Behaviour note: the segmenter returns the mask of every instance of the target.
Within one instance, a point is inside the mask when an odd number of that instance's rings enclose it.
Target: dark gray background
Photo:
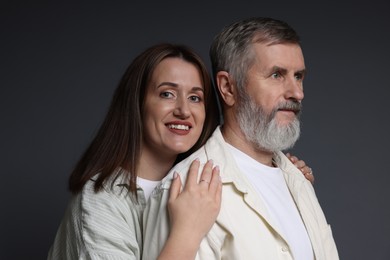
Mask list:
[[[389,122],[390,26],[390,8],[386,1],[368,1],[364,4],[355,3],[347,4],[304,4],[293,1],[241,1],[232,2],[142,1],[120,1],[101,3],[94,2],[71,4],[30,1],[2,1],[0,5],[0,58],[1,168],[1,224],[0,259],[44,259],[63,215],[69,196],[66,189],[68,176],[73,166],[97,130],[104,116],[114,89],[126,67],[137,54],[149,45],[164,41],[191,45],[208,63],[208,48],[213,36],[224,26],[236,20],[253,16],[269,16],[289,22],[301,34],[308,73],[305,83],[305,92],[302,137],[292,152],[302,158],[314,169],[316,178],[315,189],[332,228],[341,259],[390,259],[390,198],[388,160],[390,126]]]

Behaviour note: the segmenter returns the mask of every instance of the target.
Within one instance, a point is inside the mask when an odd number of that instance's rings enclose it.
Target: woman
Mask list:
[[[208,138],[220,121],[215,97],[207,70],[199,56],[186,47],[167,44],[152,46],[136,57],[127,70],[114,94],[108,113],[98,133],[76,166],[70,177],[69,188],[73,195],[49,253],[49,259],[141,259],[142,243],[142,213],[147,199],[154,188],[175,163],[200,147]],[[196,182],[200,162],[194,161],[184,189],[180,192],[181,182],[179,177],[173,180],[171,195],[173,199],[169,209],[172,217],[172,231],[160,258],[173,259],[172,255],[179,259],[197,249],[200,240],[212,225],[219,211],[221,188],[218,167],[213,167],[212,162],[208,162],[202,171],[202,175],[212,176],[210,184]],[[194,229],[188,230],[185,215],[192,210],[204,212],[201,225]],[[308,172],[309,168],[300,160],[298,164]],[[202,200],[193,194],[203,194]]]

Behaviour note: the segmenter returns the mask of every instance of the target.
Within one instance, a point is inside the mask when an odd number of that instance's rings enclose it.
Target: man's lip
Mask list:
[[[297,114],[301,111],[300,110],[288,109],[286,109],[280,108],[279,110],[278,108],[278,111],[287,112],[294,112],[292,113]]]

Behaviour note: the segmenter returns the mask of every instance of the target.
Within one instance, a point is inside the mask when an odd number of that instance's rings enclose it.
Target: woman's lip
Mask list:
[[[190,122],[178,121],[174,121],[166,123],[166,127],[167,126],[170,128],[180,128],[178,129],[184,128],[188,128],[188,129],[192,128],[192,124]]]
[[[186,134],[190,133],[191,128],[189,126],[181,124],[168,124],[167,126],[169,131],[175,134],[180,135],[188,135]]]

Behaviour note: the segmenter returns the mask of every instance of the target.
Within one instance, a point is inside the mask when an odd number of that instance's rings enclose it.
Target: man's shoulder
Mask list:
[[[189,156],[175,165],[170,171],[167,176],[163,179],[163,182],[172,180],[174,172],[176,172],[180,174],[183,183],[184,181],[185,183],[186,176],[188,175],[188,171],[191,165],[194,160],[199,159],[202,165],[203,164],[208,161],[207,160],[207,156],[205,148],[205,146],[203,146]]]
[[[207,142],[196,151],[178,163],[172,168],[168,174],[163,180],[164,181],[168,179],[171,180],[174,172],[178,172],[181,176],[186,176],[188,172],[188,170],[191,164],[195,159],[199,159],[201,163],[201,164],[205,164],[209,158],[208,159],[209,155],[208,148],[211,144],[211,147],[215,142],[217,137],[215,136],[221,135],[220,132],[219,128],[217,128]]]
[[[279,151],[274,154],[273,159],[277,166],[283,171],[296,174],[300,177],[302,177],[302,175],[300,171],[298,169],[287,157],[283,152]]]

